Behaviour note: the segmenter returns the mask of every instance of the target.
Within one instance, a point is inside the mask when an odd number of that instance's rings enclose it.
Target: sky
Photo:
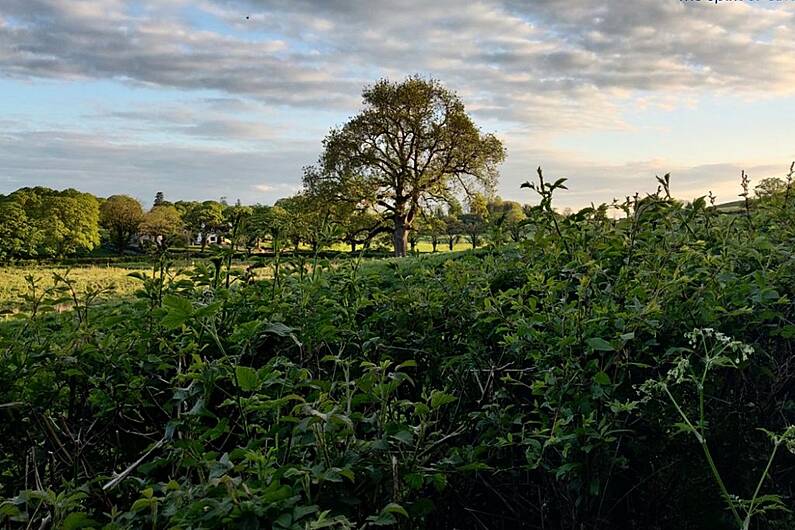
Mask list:
[[[737,199],[740,171],[745,169],[753,179],[785,175],[795,157],[795,1],[569,0],[324,0],[0,0],[0,194],[25,186],[72,187],[104,196],[123,192],[149,204],[158,190],[172,200],[239,199],[244,203],[269,203],[300,190],[303,167],[316,162],[326,133],[343,124],[361,108],[361,88],[383,77],[398,81],[413,73],[438,79],[459,94],[479,127],[500,137],[508,150],[497,192],[504,198],[530,203],[534,198],[519,186],[541,165],[549,178],[567,177],[569,190],[556,199],[558,206],[577,208],[656,189],[655,175],[671,172],[673,193],[686,200],[713,191],[722,202]]]

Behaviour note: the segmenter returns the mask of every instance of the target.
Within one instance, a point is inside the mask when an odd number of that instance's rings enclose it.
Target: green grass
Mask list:
[[[0,311],[12,310],[29,288],[27,278],[31,277],[37,281],[40,288],[46,289],[56,285],[55,274],[63,275],[68,272],[69,277],[75,281],[78,290],[83,291],[92,287],[110,288],[109,295],[118,296],[130,294],[140,286],[140,282],[128,275],[134,269],[111,266],[97,266],[72,268],[53,266],[44,266],[24,267],[9,266],[0,268]]]

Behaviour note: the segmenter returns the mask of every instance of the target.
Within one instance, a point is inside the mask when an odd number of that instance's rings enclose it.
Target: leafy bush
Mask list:
[[[670,198],[666,178],[657,194],[613,205],[627,214],[622,220],[610,219],[605,206],[562,217],[551,208],[551,195],[563,182],[532,184],[543,198],[523,222],[530,238],[516,245],[457,254],[372,262],[285,258],[270,281],[254,281],[249,271],[228,267],[221,257],[184,276],[163,263],[153,274],[141,275],[137,300],[98,305],[76,293],[73,313],[48,314],[50,292],[28,298],[27,315],[0,328],[0,496],[0,523],[8,527],[105,528],[356,528],[383,525],[411,528],[791,528],[795,475],[792,438],[795,259],[795,207],[761,201],[742,215],[722,215],[702,198],[685,205]],[[742,342],[739,359],[706,352],[688,339],[707,327]]]

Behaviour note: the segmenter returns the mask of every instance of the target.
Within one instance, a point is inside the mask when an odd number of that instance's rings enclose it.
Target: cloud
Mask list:
[[[571,203],[610,198],[668,171],[682,174],[683,190],[720,183],[727,191],[742,161],[736,159],[723,165],[676,162],[676,153],[660,153],[660,160],[590,160],[578,152],[555,149],[554,137],[572,131],[630,131],[632,113],[656,107],[670,113],[689,110],[704,95],[764,98],[795,94],[795,3],[765,9],[748,2],[681,2],[674,0],[567,0],[393,1],[291,0],[4,0],[0,5],[0,76],[12,80],[104,80],[156,90],[173,89],[189,94],[184,103],[102,107],[78,126],[34,127],[0,122],[0,154],[7,184],[67,182],[106,194],[118,183],[135,182],[146,195],[168,183],[173,193],[202,198],[229,195],[232,184],[256,201],[290,191],[300,181],[301,167],[316,159],[324,129],[339,124],[331,119],[357,112],[362,85],[383,76],[398,78],[414,73],[436,76],[458,92],[481,125],[504,138],[510,155],[503,171],[503,193],[514,198],[525,174],[538,163],[572,179]],[[274,108],[282,114],[317,113],[310,132],[306,120],[294,123],[273,118]],[[517,130],[533,141],[517,140]],[[763,162],[754,161],[751,167],[766,168]]]
[[[303,142],[285,143],[276,151],[256,151],[222,147],[130,142],[124,137],[88,134],[75,131],[38,131],[16,130],[0,135],[0,174],[13,175],[13,180],[5,182],[0,178],[0,193],[7,193],[19,187],[39,185],[57,188],[73,187],[103,196],[119,193],[130,194],[147,204],[156,191],[162,191],[172,199],[198,200],[215,199],[224,196],[232,200],[239,198],[245,203],[272,202],[295,190],[287,184],[273,184],[272,190],[255,188],[274,173],[299,183],[301,165],[311,162],[316,155],[312,147]]]
[[[477,2],[402,0],[388,2],[205,0],[201,2],[141,0],[134,11],[122,0],[6,0],[0,8],[0,67],[5,76],[112,79],[154,86],[216,91],[252,98],[271,104],[354,109],[361,85],[379,75],[402,76],[416,71],[436,75],[461,91],[475,111],[485,116],[545,127],[585,127],[621,123],[614,102],[637,93],[690,92],[695,86],[712,90],[794,92],[795,72],[794,16],[792,8],[762,9],[742,2],[732,6],[647,0],[628,2],[490,0]],[[196,9],[218,25],[212,29],[192,25],[189,9]]]
[[[3,24],[0,28],[0,68],[6,77],[36,77],[66,79],[112,79],[145,85],[189,89],[210,89],[232,94],[255,96],[271,103],[292,104],[338,105],[345,101],[350,102],[355,91],[344,90],[348,82],[341,76],[335,75],[336,68],[327,64],[320,68],[300,55],[286,52],[284,42],[278,38],[247,40],[193,27],[182,17],[181,2],[151,0],[139,3],[144,16],[129,13],[126,8],[129,4],[116,0],[77,0],[66,2],[55,0],[7,0],[0,8]]]
[[[269,184],[263,183],[261,184],[257,184],[253,186],[254,190],[264,193],[271,193],[276,192],[284,194],[292,194],[297,192],[302,188],[294,183],[275,183]]]

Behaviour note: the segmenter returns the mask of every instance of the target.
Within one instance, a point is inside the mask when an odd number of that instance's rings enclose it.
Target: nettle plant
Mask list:
[[[746,366],[754,352],[753,347],[710,328],[702,328],[685,334],[690,347],[670,349],[669,353],[674,354],[673,367],[661,378],[646,380],[638,389],[644,403],[656,397],[663,397],[671,404],[682,421],[674,424],[677,432],[691,434],[700,445],[712,476],[738,528],[748,529],[754,517],[772,511],[789,511],[781,495],[760,493],[781,445],[795,455],[795,425],[790,425],[780,433],[759,429],[769,437],[773,445],[765,467],[750,498],[745,499],[729,491],[725,481],[716,465],[708,443],[708,422],[706,412],[707,387],[710,374],[719,369],[731,369],[740,370]],[[691,402],[695,395],[695,403]]]

